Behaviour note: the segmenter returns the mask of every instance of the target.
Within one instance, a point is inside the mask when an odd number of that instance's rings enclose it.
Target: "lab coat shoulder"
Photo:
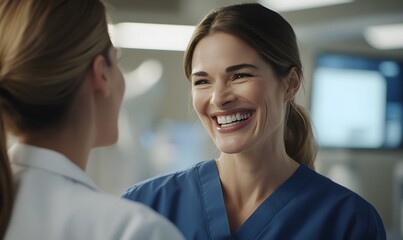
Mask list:
[[[124,240],[135,239],[153,239],[157,240],[168,239],[184,239],[180,233],[171,222],[159,215],[153,210],[140,203],[134,202],[130,202],[126,200],[117,198],[106,194],[93,192],[94,201],[92,201],[90,196],[80,207],[85,209],[77,209],[78,214],[74,216],[77,220],[77,224],[90,226],[92,221],[96,221],[98,224],[91,224],[95,228],[90,232],[99,234],[96,236],[91,236],[97,239],[120,239]],[[82,220],[87,216],[93,216],[88,218],[89,224],[83,224]],[[75,229],[82,227],[80,226],[74,226]],[[72,223],[76,222],[72,219]]]
[[[7,231],[5,239],[10,240],[23,239],[40,240],[57,239],[61,240],[80,239],[115,240],[146,239],[183,239],[179,231],[169,221],[150,209],[138,203],[126,201],[117,197],[100,192],[96,186],[83,171],[59,155],[48,151],[23,146],[13,157],[14,190],[15,196],[12,216]]]

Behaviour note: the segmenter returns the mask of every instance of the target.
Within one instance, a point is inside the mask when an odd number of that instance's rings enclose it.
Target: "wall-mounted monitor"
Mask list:
[[[369,149],[403,149],[403,61],[391,59],[379,59],[355,55],[327,53],[321,53],[316,56],[315,68],[313,73],[311,103],[311,115],[319,147],[326,148]]]

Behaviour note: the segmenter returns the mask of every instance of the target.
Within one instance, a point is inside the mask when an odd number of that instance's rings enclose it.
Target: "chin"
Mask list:
[[[118,140],[118,135],[117,133],[112,136],[108,136],[103,138],[104,139],[101,139],[97,142],[95,147],[104,147],[116,144]]]
[[[218,146],[218,149],[222,152],[228,154],[233,154],[240,153],[245,150],[243,146],[229,145],[231,146]]]
[[[233,139],[216,139],[215,144],[217,148],[218,149],[222,152],[227,154],[231,154],[240,153],[244,151],[247,147],[248,145],[246,141],[241,141],[245,139],[235,138],[231,138]]]
[[[240,153],[243,151],[233,150],[219,150],[223,153],[228,154],[235,154]]]
[[[118,139],[118,138],[117,134],[116,136],[105,144],[105,146],[113,145],[117,143]]]

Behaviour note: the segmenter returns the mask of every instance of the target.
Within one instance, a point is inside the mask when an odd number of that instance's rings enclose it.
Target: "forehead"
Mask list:
[[[217,32],[209,35],[201,40],[197,45],[194,51],[192,62],[192,71],[207,70],[213,68],[225,68],[232,65],[236,65],[240,63],[248,63],[258,65],[263,64],[263,60],[253,48],[239,38],[233,35],[221,32]]]

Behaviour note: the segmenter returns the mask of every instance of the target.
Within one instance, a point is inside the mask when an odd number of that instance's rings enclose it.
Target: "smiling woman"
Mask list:
[[[289,23],[278,14],[258,4],[243,4],[230,6],[213,11],[205,17],[197,27],[185,53],[184,61],[185,73],[191,83],[193,106],[205,128],[220,151],[220,156],[216,159],[199,163],[189,169],[145,181],[130,188],[123,197],[147,204],[171,220],[184,234],[187,239],[386,239],[382,221],[374,208],[360,196],[320,175],[313,170],[316,151],[309,119],[304,109],[293,100],[301,85],[302,69],[295,34]]]
[[[283,123],[288,101],[292,100],[300,85],[299,77],[295,70],[290,71],[290,76],[285,79],[283,84],[273,71],[272,67],[259,56],[257,52],[237,37],[223,32],[213,32],[199,42],[194,50],[191,69],[197,73],[204,72],[203,77],[192,74],[191,80],[192,86],[193,105],[201,120],[218,148],[224,153],[237,153],[258,152],[264,155],[268,155],[267,146],[277,149],[284,148],[282,141],[277,141],[282,139],[284,127]],[[238,114],[246,117],[241,121],[235,121]],[[219,124],[217,119],[226,120],[226,124]]]

